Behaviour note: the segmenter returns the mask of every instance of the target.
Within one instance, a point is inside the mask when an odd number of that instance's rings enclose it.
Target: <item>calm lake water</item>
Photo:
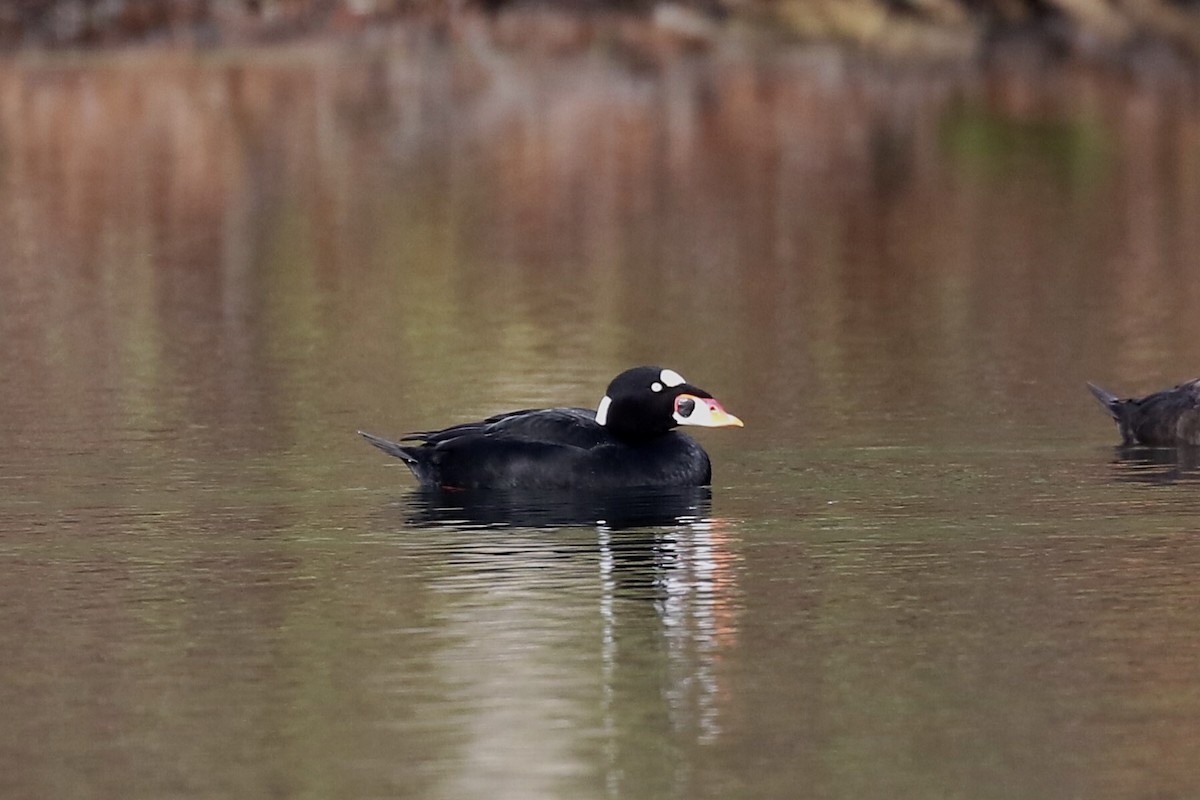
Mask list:
[[[567,56],[513,50],[469,28],[448,39],[422,31],[371,47],[278,50],[256,57],[149,54],[0,65],[0,740],[0,794],[7,798],[335,797],[506,798],[1186,798],[1200,783],[1200,465],[1174,453],[1117,453],[1115,430],[1083,386],[1087,379],[1128,394],[1200,375],[1200,87],[1168,72],[898,70],[810,51],[757,54],[732,48],[647,62],[601,43]],[[358,439],[356,428],[392,435],[545,403],[594,406],[612,375],[639,362],[669,365],[717,396],[747,427],[698,434],[715,461],[712,493],[601,503],[423,496],[403,467]]]

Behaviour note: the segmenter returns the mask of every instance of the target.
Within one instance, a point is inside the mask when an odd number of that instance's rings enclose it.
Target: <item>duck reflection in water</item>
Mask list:
[[[1200,482],[1200,447],[1185,445],[1170,447],[1122,446],[1115,447],[1113,463],[1114,479],[1119,482],[1166,485],[1183,482]]]
[[[549,494],[530,490],[448,490],[437,488],[420,488],[413,491],[403,501],[406,521],[410,526],[425,527],[549,528],[571,526],[596,526],[614,530],[644,527],[677,526],[707,520],[711,513],[711,488],[706,486],[628,489],[618,492],[592,491],[575,491]]]
[[[488,703],[506,703],[532,681],[523,661],[510,671],[512,645],[525,655],[543,645],[528,641],[529,624],[571,619],[564,641],[584,643],[590,679],[601,681],[603,703],[587,712],[601,714],[597,729],[614,732],[651,724],[649,740],[671,749],[714,741],[721,735],[729,689],[722,685],[718,664],[736,641],[740,611],[739,568],[733,523],[710,517],[710,491],[706,486],[665,490],[630,490],[620,493],[561,494],[463,491],[415,490],[390,510],[403,514],[406,528],[396,540],[421,560],[425,560],[444,596],[466,604],[446,618],[468,627],[458,640],[471,649],[465,658],[453,653],[447,661],[455,666],[486,659],[510,691],[498,700],[488,692]],[[656,787],[655,794],[667,794],[660,772],[644,772],[645,746],[626,747],[626,737],[614,735],[606,745],[610,786]],[[492,622],[484,637],[473,627],[481,617]]]

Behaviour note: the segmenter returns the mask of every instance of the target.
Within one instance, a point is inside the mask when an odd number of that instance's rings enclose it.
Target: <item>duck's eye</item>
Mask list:
[[[676,405],[676,413],[680,416],[686,418],[690,416],[695,409],[696,401],[693,399],[688,397],[684,397],[677,400]]]

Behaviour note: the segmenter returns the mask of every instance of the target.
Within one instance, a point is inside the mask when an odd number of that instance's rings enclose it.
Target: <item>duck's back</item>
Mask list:
[[[1129,401],[1126,412],[1129,427],[1139,442],[1148,445],[1200,445],[1200,379],[1135,400]]]
[[[464,439],[474,441],[482,438],[497,442],[533,442],[591,449],[602,443],[608,432],[595,422],[595,411],[581,408],[550,408],[546,409],[528,409],[496,415],[481,421],[466,423],[439,430],[412,433],[404,437],[402,441],[419,441],[436,448]]]

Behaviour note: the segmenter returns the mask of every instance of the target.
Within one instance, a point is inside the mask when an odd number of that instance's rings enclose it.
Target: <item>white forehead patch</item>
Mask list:
[[[670,369],[663,369],[660,373],[660,380],[666,387],[673,387],[686,383],[685,379],[678,373]]]
[[[602,399],[599,404],[596,413],[596,422],[602,426],[606,426],[608,411],[612,401],[610,397],[606,395]]]
[[[662,383],[656,381],[651,384],[650,387],[652,391],[657,393],[662,391],[664,387]]]

